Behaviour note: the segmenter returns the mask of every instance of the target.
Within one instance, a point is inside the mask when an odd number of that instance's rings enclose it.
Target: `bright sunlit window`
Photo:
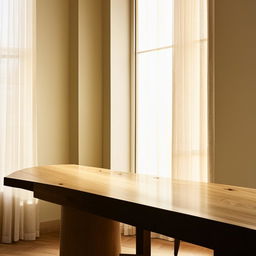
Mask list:
[[[207,173],[207,149],[208,145],[207,134],[207,17],[207,0],[186,1],[182,0],[136,0],[135,24],[136,42],[136,158],[136,172],[160,176],[172,177],[174,165],[177,172],[188,172],[182,178],[187,175],[188,179],[205,180],[207,175],[202,172]]]
[[[172,129],[172,46],[173,42],[172,38],[173,32],[172,20],[173,12],[173,3],[169,0],[137,0],[137,45],[136,49],[137,73],[137,89],[136,93],[137,97],[137,146],[136,150],[137,154],[137,164],[136,168],[140,173],[155,174],[157,169],[157,174],[163,176],[168,176],[171,168]]]

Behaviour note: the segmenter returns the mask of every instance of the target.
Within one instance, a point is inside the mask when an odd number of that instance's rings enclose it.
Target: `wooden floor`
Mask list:
[[[30,241],[22,241],[11,245],[5,244],[0,244],[0,256],[5,256],[55,256],[59,255],[59,237],[57,233],[43,234],[38,240],[29,242]],[[173,242],[169,242],[162,240],[156,239],[152,239],[152,256],[169,256],[173,255]],[[182,243],[180,251],[179,256],[211,256],[213,255],[212,251],[205,248],[200,247],[185,243]],[[134,251],[135,241],[134,237],[122,237],[122,253],[133,253]]]

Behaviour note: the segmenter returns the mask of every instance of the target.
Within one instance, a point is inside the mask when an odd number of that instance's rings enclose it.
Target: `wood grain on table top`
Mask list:
[[[25,169],[14,173],[5,178],[5,184],[27,189],[32,184],[38,183],[51,185],[103,196],[153,207],[170,211],[182,213],[216,221],[256,230],[256,189],[245,188],[233,186],[209,183],[182,181],[150,176],[123,172],[111,171],[105,169],[74,165],[52,165]]]

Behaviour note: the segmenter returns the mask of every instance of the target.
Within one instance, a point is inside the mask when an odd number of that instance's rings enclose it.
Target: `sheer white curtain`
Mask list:
[[[1,242],[8,243],[21,239],[30,240],[35,239],[39,234],[37,201],[30,192],[11,188],[3,186],[3,177],[16,170],[36,165],[36,130],[34,89],[35,71],[35,0],[0,0],[0,170],[1,186],[0,184],[1,198],[0,206],[1,212],[0,220],[1,230]]]
[[[173,63],[173,132],[172,155],[172,177],[175,179],[182,179],[198,181],[208,181],[208,92],[208,28],[208,24],[207,19],[208,15],[207,0],[174,0],[174,32]]]

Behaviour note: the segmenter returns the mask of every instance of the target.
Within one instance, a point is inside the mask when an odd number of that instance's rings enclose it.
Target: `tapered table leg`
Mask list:
[[[60,254],[60,256],[119,256],[120,252],[120,223],[104,218],[82,211],[75,209],[67,207],[62,206],[61,227]]]
[[[180,240],[175,238],[174,241],[174,256],[178,256],[178,254],[180,246]]]
[[[141,256],[150,256],[151,254],[151,232],[146,230],[144,230],[138,227],[136,227],[136,255]]]
[[[150,231],[145,230],[139,227],[136,227],[136,254],[120,254],[120,256],[151,256],[151,235]]]

